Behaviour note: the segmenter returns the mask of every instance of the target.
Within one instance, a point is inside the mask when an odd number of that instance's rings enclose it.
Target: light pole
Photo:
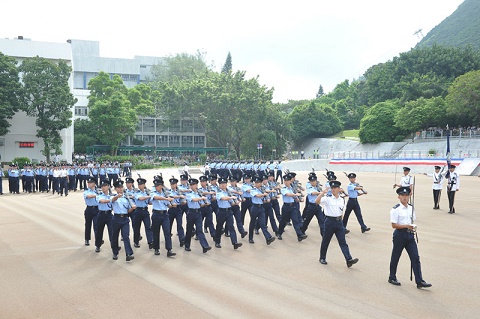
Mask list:
[[[227,146],[226,155],[226,159],[230,158],[228,157],[229,155],[229,144],[227,141],[226,146]]]

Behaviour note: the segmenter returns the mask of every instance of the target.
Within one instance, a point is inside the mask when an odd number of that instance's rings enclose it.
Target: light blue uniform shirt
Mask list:
[[[358,196],[358,192],[359,191],[355,190],[356,184],[352,183],[350,183],[347,188],[348,192],[349,198],[357,198]]]
[[[87,198],[88,195],[97,195],[96,190],[93,190],[89,188],[83,192],[84,200],[86,205],[89,206],[98,206],[98,203],[96,197],[91,198]]]
[[[161,196],[166,198],[166,196],[164,192],[159,192],[155,190],[150,195],[150,199],[152,203],[152,208],[155,210],[168,210],[168,201],[164,200],[158,200],[153,198],[156,196]],[[140,195],[142,196],[146,196],[146,194],[144,195]]]
[[[231,207],[230,200],[222,200],[219,198],[229,196],[227,191],[224,191],[220,189],[216,192],[216,196],[219,209],[220,208],[222,208],[227,209]]]
[[[149,199],[145,200],[139,200],[139,197],[143,197],[148,196],[146,192],[143,192],[139,190],[138,191],[134,193],[135,201],[135,202],[138,208],[139,207],[143,208],[147,207],[151,197]],[[161,196],[166,196],[164,195],[163,195]]]
[[[263,204],[263,197],[256,197],[256,195],[260,194],[264,194],[257,188],[252,188],[250,194],[252,197],[252,203],[255,204]]]
[[[112,210],[112,203],[101,203],[100,200],[102,199],[111,200],[112,195],[102,193],[97,195],[96,200],[98,203],[98,209],[102,211],[105,211]]]
[[[128,210],[132,207],[129,200],[124,196],[123,196],[119,198],[114,202],[112,204],[113,209],[115,214],[128,214]]]
[[[294,194],[293,189],[290,187],[284,186],[281,190],[282,198],[284,203],[293,203],[294,201],[294,197],[288,196],[285,195],[288,194]]]
[[[246,198],[251,198],[252,196],[250,192],[246,192],[249,190],[252,190],[252,185],[245,183],[242,185],[243,197]]]
[[[189,193],[184,194],[186,197],[188,207],[192,209],[199,209],[200,207],[200,203],[199,201],[193,202],[192,199],[196,198],[200,198],[200,197],[197,193],[191,192]]]

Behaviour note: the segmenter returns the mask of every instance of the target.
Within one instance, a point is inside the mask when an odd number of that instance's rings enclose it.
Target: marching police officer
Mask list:
[[[397,279],[396,274],[398,263],[401,255],[404,249],[406,250],[409,256],[416,283],[418,288],[427,288],[432,286],[431,284],[424,281],[422,275],[418,248],[415,239],[415,235],[416,225],[413,223],[416,219],[415,212],[412,205],[408,204],[409,198],[411,191],[409,187],[401,187],[396,190],[400,203],[394,206],[390,212],[390,218],[391,226],[395,229],[393,233],[393,246],[390,264],[390,275],[387,281],[393,285],[400,286],[401,284]]]
[[[218,211],[216,220],[217,222],[215,232],[215,247],[221,248],[221,240],[222,230],[224,226],[228,230],[230,237],[231,242],[234,248],[237,249],[243,245],[237,242],[237,236],[234,225],[234,220],[233,213],[231,209],[231,202],[237,199],[235,195],[230,195],[227,190],[227,180],[224,178],[220,178],[218,182],[219,182],[219,189],[216,194],[217,201],[218,205]]]
[[[320,250],[320,263],[326,265],[327,265],[326,256],[328,247],[332,237],[333,237],[334,233],[340,246],[340,247],[346,261],[347,267],[350,267],[358,262],[358,258],[352,258],[345,237],[345,229],[342,222],[342,215],[345,204],[344,198],[340,197],[340,189],[341,183],[338,181],[334,180],[330,182],[331,195],[327,196],[323,196],[328,193],[328,189],[324,189],[317,197],[315,201],[316,204],[322,204],[324,207],[325,218],[324,233],[322,239]]]
[[[301,193],[295,193],[291,185],[293,179],[292,175],[289,173],[282,177],[284,181],[284,186],[281,190],[283,201],[281,216],[277,238],[282,241],[282,236],[285,227],[290,220],[292,220],[293,226],[297,236],[298,241],[301,241],[307,238],[308,236],[304,234],[301,230],[302,223],[300,214],[295,203],[295,199],[302,195]]]
[[[140,248],[140,231],[142,223],[143,223],[145,230],[148,246],[149,244],[149,249],[153,249],[153,236],[151,228],[151,224],[150,215],[148,211],[148,205],[151,199],[149,190],[145,187],[146,179],[142,178],[137,178],[137,184],[139,189],[134,193],[136,208],[132,226],[134,235],[133,241],[136,248]],[[170,234],[170,232],[167,233]]]
[[[343,224],[345,228],[345,234],[349,233],[349,230],[346,229],[348,221],[350,214],[353,210],[356,216],[357,220],[361,227],[361,232],[364,233],[371,229],[365,225],[358,200],[358,196],[364,195],[368,193],[363,190],[363,187],[356,183],[356,173],[351,173],[347,175],[350,182],[347,188],[348,193],[349,197],[343,218]]]
[[[100,249],[104,242],[103,237],[104,229],[106,225],[108,234],[112,251],[114,248],[112,239],[113,235],[113,225],[112,206],[112,202],[111,198],[113,197],[110,193],[110,187],[109,181],[103,180],[101,184],[101,192],[98,193],[96,199],[98,203],[98,207],[97,224],[95,234],[95,245],[96,247],[95,252],[100,252]],[[118,238],[117,240],[117,248],[118,246]]]
[[[249,243],[254,244],[253,235],[253,231],[256,224],[258,221],[258,224],[261,229],[266,240],[267,245],[269,245],[276,239],[268,232],[265,217],[264,201],[269,197],[268,193],[263,191],[261,188],[263,181],[263,177],[257,177],[254,182],[255,182],[255,187],[251,190],[252,200],[252,207],[250,213],[249,236]]]
[[[89,246],[89,242],[91,238],[91,234],[92,224],[93,222],[94,236],[97,228],[98,204],[97,200],[96,181],[92,178],[87,180],[88,189],[83,192],[84,199],[86,206],[84,213],[85,223],[85,245]]]
[[[154,255],[160,255],[160,228],[163,228],[164,237],[165,241],[165,247],[167,251],[167,257],[172,257],[176,255],[172,250],[172,242],[171,235],[170,222],[168,214],[168,204],[173,201],[174,201],[174,197],[167,197],[163,189],[164,183],[162,178],[154,180],[155,191],[150,194],[153,208],[152,219],[153,242],[152,246],[154,250]]]
[[[113,210],[114,210],[113,225],[112,247],[113,257],[114,261],[118,259],[119,246],[118,245],[118,236],[121,231],[123,241],[125,248],[126,257],[126,261],[130,261],[134,259],[133,251],[130,242],[129,235],[130,229],[130,225],[129,221],[128,214],[134,211],[136,208],[135,204],[128,199],[124,194],[124,182],[121,180],[117,180],[114,184],[115,189],[117,194],[111,198]]]
[[[205,253],[211,249],[208,243],[202,230],[202,216],[200,210],[200,202],[204,202],[207,198],[198,194],[198,179],[190,179],[189,182],[192,191],[185,194],[187,202],[188,207],[187,218],[187,226],[185,240],[185,251],[191,251],[190,245],[191,243],[191,238],[195,227],[196,234],[199,241],[203,249],[203,253]]]

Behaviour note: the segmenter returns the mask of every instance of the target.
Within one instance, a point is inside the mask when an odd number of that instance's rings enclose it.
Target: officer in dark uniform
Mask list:
[[[117,180],[114,184],[115,189],[117,194],[111,198],[113,210],[114,210],[113,225],[112,247],[113,257],[114,261],[118,259],[119,246],[118,245],[118,237],[120,232],[121,232],[126,254],[126,261],[130,261],[134,259],[133,252],[130,242],[129,236],[130,228],[130,224],[128,214],[132,212],[136,209],[136,205],[127,198],[124,194],[124,182],[121,180]]]
[[[207,197],[204,197],[198,194],[198,179],[190,179],[189,181],[192,191],[185,194],[187,202],[188,207],[187,218],[187,226],[185,240],[185,251],[191,251],[190,245],[191,243],[191,239],[195,226],[195,231],[198,239],[203,249],[203,253],[208,252],[211,248],[208,243],[202,230],[202,217],[200,209],[200,203],[205,201]]]
[[[170,222],[168,214],[168,204],[174,200],[173,196],[168,198],[163,189],[164,184],[163,179],[157,179],[153,181],[155,186],[155,191],[151,193],[151,200],[153,208],[152,218],[153,246],[155,255],[160,255],[160,229],[163,228],[164,237],[165,241],[165,247],[167,251],[167,257],[172,257],[176,255],[172,250],[172,244],[171,235]]]
[[[417,288],[427,288],[432,286],[431,284],[424,281],[422,275],[419,255],[415,237],[416,226],[414,222],[416,218],[413,206],[408,203],[411,192],[410,187],[401,187],[396,190],[400,203],[394,206],[390,212],[390,221],[393,229],[395,229],[393,233],[393,246],[390,264],[390,274],[388,280],[388,282],[399,287],[401,285],[396,276],[397,268],[400,257],[404,249],[406,250],[410,258],[412,270],[415,276],[415,281],[417,285]]]
[[[320,250],[320,263],[326,265],[327,265],[326,256],[328,247],[332,237],[333,237],[334,233],[340,246],[340,247],[346,261],[347,267],[350,267],[358,262],[358,258],[352,258],[345,237],[345,229],[342,222],[342,215],[345,204],[344,199],[340,195],[340,189],[341,183],[338,181],[334,180],[330,182],[331,194],[326,196],[328,189],[326,188],[320,193],[314,203],[324,205],[325,220],[324,227],[324,233],[322,239]]]
[[[234,220],[233,213],[231,209],[231,202],[237,199],[234,194],[230,195],[227,190],[227,181],[225,178],[221,178],[218,180],[219,184],[219,189],[216,194],[218,205],[218,211],[216,220],[217,222],[215,232],[215,247],[221,248],[221,240],[222,230],[225,224],[225,229],[228,230],[231,242],[234,248],[237,249],[243,245],[237,242],[237,236],[234,225]]]
[[[112,199],[110,198],[114,197],[110,195],[110,187],[109,181],[103,180],[101,184],[101,191],[97,195],[96,200],[98,203],[98,207],[97,224],[95,234],[95,239],[96,253],[100,252],[100,249],[104,242],[103,237],[104,229],[106,225],[107,229],[111,247],[113,250],[113,243],[112,239],[113,233]]]
[[[361,232],[364,233],[371,229],[365,225],[358,200],[358,196],[364,195],[368,193],[363,190],[363,187],[356,183],[356,173],[351,173],[347,175],[350,182],[347,188],[348,193],[349,197],[345,211],[343,219],[343,224],[345,228],[346,228],[350,214],[353,210],[356,216],[357,220],[361,227]],[[349,233],[349,230],[345,229],[345,233]]]
[[[87,180],[88,189],[83,192],[84,199],[86,206],[84,213],[85,223],[85,245],[89,246],[89,242],[91,238],[91,233],[92,225],[93,223],[94,235],[95,235],[97,227],[98,206],[97,197],[96,183],[95,179],[91,178]]]

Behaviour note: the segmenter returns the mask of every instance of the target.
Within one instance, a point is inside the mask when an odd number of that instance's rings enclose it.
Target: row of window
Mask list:
[[[190,136],[168,135],[137,135],[134,137],[138,140],[142,140],[146,145],[169,146],[194,147],[200,146],[204,146],[205,142],[205,136]]]

